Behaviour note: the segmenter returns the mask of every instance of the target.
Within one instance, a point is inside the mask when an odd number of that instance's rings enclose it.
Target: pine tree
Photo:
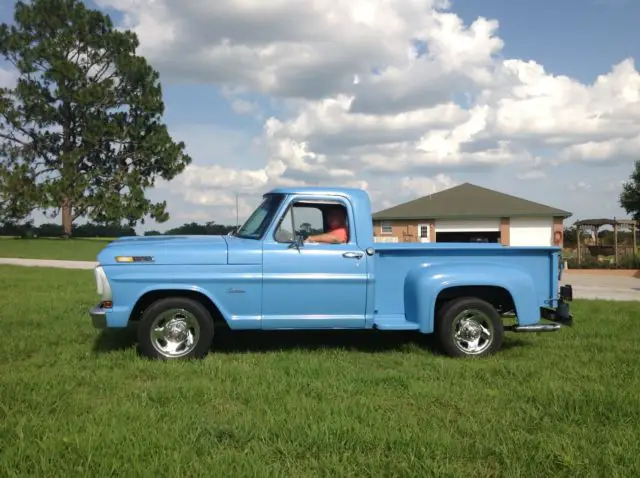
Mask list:
[[[71,236],[73,221],[81,216],[97,222],[115,224],[125,221],[132,227],[147,215],[159,222],[169,219],[166,202],[152,203],[145,195],[145,190],[154,186],[157,177],[170,181],[191,162],[182,142],[174,143],[162,121],[164,110],[159,74],[136,52],[139,42],[134,32],[116,30],[109,16],[88,8],[81,0],[33,0],[28,3],[16,1],[13,25],[0,25],[0,52],[17,70],[19,77],[15,88],[0,89],[0,212],[12,220],[37,208],[54,215],[61,214],[65,235]]]

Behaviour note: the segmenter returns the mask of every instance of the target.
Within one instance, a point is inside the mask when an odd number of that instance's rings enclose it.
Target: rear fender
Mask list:
[[[419,323],[419,330],[424,333],[430,333],[434,331],[436,300],[441,292],[452,287],[471,286],[479,286],[500,287],[504,289],[510,294],[513,301],[520,325],[527,325],[536,323],[540,320],[539,307],[537,303],[534,285],[530,276],[523,271],[491,262],[483,263],[438,265],[434,266],[425,264],[410,270],[405,278],[404,289],[404,300],[406,320]]]

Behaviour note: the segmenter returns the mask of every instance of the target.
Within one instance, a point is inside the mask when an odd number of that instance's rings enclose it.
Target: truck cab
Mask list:
[[[122,238],[112,242],[99,253],[95,276],[101,302],[89,312],[95,328],[137,326],[141,352],[146,356],[165,360],[205,356],[209,351],[215,331],[222,327],[234,330],[270,330],[375,329],[383,331],[410,330],[424,334],[436,334],[444,352],[451,356],[486,356],[499,350],[505,332],[551,332],[574,323],[567,306],[572,299],[572,286],[560,287],[560,249],[555,247],[507,247],[497,244],[475,243],[421,243],[383,244],[374,242],[370,197],[364,190],[348,188],[278,188],[265,194],[260,204],[238,230],[227,236],[163,236]],[[329,231],[328,216],[337,212],[345,218],[346,239],[325,241]],[[505,326],[506,317],[516,322]]]

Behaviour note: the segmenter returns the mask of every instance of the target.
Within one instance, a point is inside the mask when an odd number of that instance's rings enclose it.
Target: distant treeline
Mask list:
[[[17,225],[8,223],[0,225],[0,236],[7,236],[27,238],[48,237],[59,237],[63,236],[63,229],[60,224],[48,223],[37,226],[29,224],[24,224]],[[135,236],[137,235],[134,229],[130,227],[117,225],[101,225],[89,223],[73,226],[73,237],[80,238],[112,237]],[[192,222],[169,230],[163,233],[154,230],[144,232],[144,236],[165,235],[225,235],[236,227],[217,224],[210,222],[203,224]]]
[[[63,228],[60,224],[48,223],[36,226],[30,224],[20,225],[8,224],[0,225],[0,236],[8,236],[28,238],[43,237],[63,237]],[[193,222],[184,224],[178,227],[162,232],[155,230],[146,231],[142,234],[146,236],[169,235],[224,235],[234,230],[236,226],[217,224],[212,221],[203,224]],[[84,238],[133,236],[137,235],[134,229],[128,226],[112,225],[101,225],[89,223],[73,226],[73,237]],[[577,242],[577,236],[575,227],[564,228],[564,247],[575,247]],[[598,235],[600,244],[611,245],[615,242],[613,231],[607,230],[601,230]],[[618,231],[618,244],[632,244],[632,233],[627,231]],[[640,236],[638,239],[640,244]]]
[[[161,235],[225,235],[234,230],[236,226],[232,226],[217,224],[212,221],[205,224],[201,224],[193,222],[191,223],[186,223],[181,226],[167,230],[164,234],[157,231],[145,231],[144,236]]]

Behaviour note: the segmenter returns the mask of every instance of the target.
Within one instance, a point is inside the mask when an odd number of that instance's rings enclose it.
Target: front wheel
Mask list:
[[[501,317],[491,304],[481,299],[475,298],[459,298],[451,301],[442,307],[438,314],[436,325],[436,332],[440,343],[446,354],[453,357],[479,357],[493,354],[501,347],[504,334],[504,328]]]
[[[202,358],[208,353],[214,334],[214,326],[212,316],[202,304],[191,299],[179,297],[170,297],[156,301],[144,311],[138,329],[138,336],[141,353],[146,357],[166,360],[171,359]]]

